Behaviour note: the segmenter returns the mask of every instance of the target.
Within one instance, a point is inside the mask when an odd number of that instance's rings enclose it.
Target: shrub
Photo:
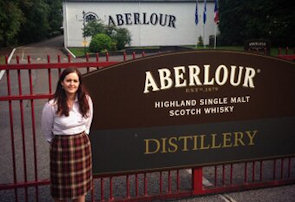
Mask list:
[[[125,45],[130,44],[131,40],[131,35],[128,29],[124,28],[119,28],[113,25],[105,25],[100,21],[102,20],[99,20],[95,21],[89,21],[83,29],[83,36],[89,37],[90,35],[93,39],[96,34],[105,34],[109,36],[112,40],[113,42],[111,48],[111,50],[119,50],[124,49]]]
[[[105,27],[101,21],[102,20],[92,20],[91,22],[90,20],[82,30],[83,32],[83,36],[88,37],[92,37],[97,34],[100,33],[105,33]]]
[[[130,32],[125,28],[118,28],[116,31],[116,33],[114,37],[113,38],[114,41],[116,41],[116,45],[118,50],[124,49],[126,44],[130,44],[131,39]]]
[[[204,45],[202,36],[199,36],[198,39],[197,46],[203,46]]]
[[[91,41],[90,43],[89,50],[92,52],[98,52],[111,50],[112,44],[112,40],[108,35],[104,34],[97,34],[93,36]]]

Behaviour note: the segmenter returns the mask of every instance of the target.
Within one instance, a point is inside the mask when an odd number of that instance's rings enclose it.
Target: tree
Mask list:
[[[60,34],[61,34],[61,30],[63,17],[62,8],[62,0],[47,0],[46,3],[47,3],[49,7],[48,20],[49,24],[48,37],[54,36]]]
[[[62,0],[5,0],[0,2],[0,45],[3,46],[15,45],[19,43],[27,43],[47,38],[58,34],[62,31],[60,29],[62,25]]]
[[[23,14],[21,10],[19,9],[17,1],[10,1],[6,2],[0,1],[0,46],[8,46],[13,45],[17,42],[15,37],[16,37],[20,29],[21,25],[23,21]]]
[[[90,21],[86,24],[86,26],[82,29],[83,31],[83,35],[86,37],[91,37],[99,33],[105,33],[105,27],[101,21],[102,20],[92,20]]]
[[[219,29],[220,31],[219,42],[225,45],[243,45],[244,41],[250,39],[267,39],[271,40],[272,45],[281,46],[287,45],[291,46],[295,46],[295,37],[294,33],[295,23],[295,13],[292,8],[290,1],[286,0],[274,0],[270,1],[266,0],[220,0],[219,4],[220,6],[219,10],[220,18]]]
[[[46,38],[48,34],[49,28],[48,16],[49,12],[49,6],[42,0],[31,0],[29,1],[20,1],[20,7],[22,10],[24,14],[25,18],[25,20],[21,27],[22,32],[19,32],[18,38],[21,43],[25,43],[39,41]]]
[[[113,25],[104,25],[101,21],[100,19],[96,20],[89,21],[83,29],[83,35],[86,37],[92,37],[99,33],[108,35],[112,40],[112,44],[115,44],[115,48],[119,50],[123,49],[127,44],[129,45],[131,41],[131,36],[129,30],[128,30],[125,28],[119,28]],[[112,48],[113,49],[114,49],[113,45]]]
[[[131,40],[131,36],[129,32],[126,28],[117,28],[115,29],[116,31],[113,37],[112,38],[114,41],[116,45],[117,49],[121,50],[122,48],[123,50],[126,44],[130,45]]]

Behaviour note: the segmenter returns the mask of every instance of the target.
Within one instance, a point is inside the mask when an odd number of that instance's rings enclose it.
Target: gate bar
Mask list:
[[[12,102],[13,101],[9,100],[9,115],[10,127],[11,145],[12,154],[13,172],[13,180],[15,185],[17,182],[16,165],[15,153],[14,134],[14,130],[13,126],[14,124],[13,119]],[[11,94],[10,70],[8,69],[6,70],[7,84],[7,93],[9,97]],[[14,191],[15,197],[15,201],[18,202],[18,191],[15,187]],[[8,58],[6,55],[5,60],[6,65],[8,65]]]
[[[193,169],[193,179],[192,177],[193,181],[192,184],[193,194],[196,195],[202,194],[204,190],[203,189],[203,182],[202,178],[203,176],[202,167],[196,167],[194,168]]]
[[[31,109],[32,127],[33,142],[33,146],[34,164],[34,175],[35,181],[38,181],[38,177],[37,160],[37,155],[36,140],[35,117],[34,100],[35,99],[31,99],[30,101],[31,105]],[[30,68],[28,71],[29,77],[30,95],[33,95],[33,88],[32,75],[32,71]],[[37,184],[35,187],[35,198],[37,202],[39,201],[38,198],[39,194],[39,190]],[[27,56],[28,64],[30,64],[31,63],[30,56]]]
[[[23,155],[23,159],[24,177],[24,181],[27,182],[27,170],[26,157],[26,153],[25,136],[24,119],[24,113],[23,104],[23,100],[19,100],[20,111],[21,119],[21,129],[22,141]],[[22,90],[21,73],[19,68],[17,71],[18,82],[19,90],[19,96],[22,96]],[[25,189],[25,201],[28,201],[28,190],[26,186]],[[19,63],[19,56],[16,57],[17,63],[18,65]]]

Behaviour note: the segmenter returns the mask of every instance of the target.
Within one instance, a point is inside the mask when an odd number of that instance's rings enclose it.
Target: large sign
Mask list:
[[[94,118],[90,134],[93,151],[93,165],[94,173],[111,173],[168,168],[178,168],[212,164],[286,156],[295,154],[295,136],[293,132],[295,128],[295,65],[275,58],[248,53],[223,51],[192,51],[165,54],[147,57],[125,62],[86,74],[84,79],[94,102]]]

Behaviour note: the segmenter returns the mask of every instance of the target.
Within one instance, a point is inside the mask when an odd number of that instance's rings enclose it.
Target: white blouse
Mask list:
[[[51,142],[55,134],[56,135],[69,135],[78,134],[84,131],[89,135],[92,120],[93,116],[93,104],[91,99],[88,95],[87,97],[89,105],[89,111],[86,118],[82,116],[79,110],[79,105],[77,97],[74,102],[73,106],[69,111],[69,116],[63,116],[65,115],[60,116],[56,114],[57,108],[57,104],[53,99],[47,102],[44,107],[42,112],[41,121],[41,129],[47,141]]]

